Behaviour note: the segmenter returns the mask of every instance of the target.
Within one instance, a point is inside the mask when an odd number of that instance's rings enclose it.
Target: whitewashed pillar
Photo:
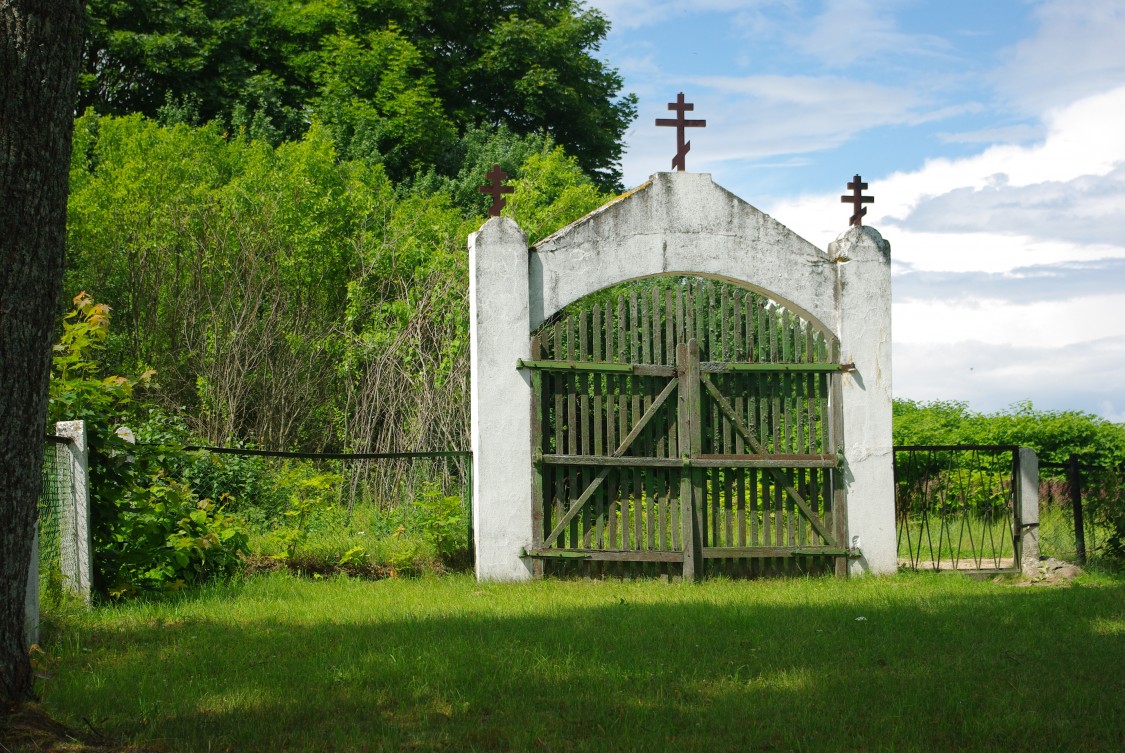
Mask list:
[[[1040,561],[1039,536],[1039,482],[1038,457],[1033,448],[1019,447],[1017,491],[1018,496],[1016,501],[1018,533],[1021,546],[1021,572],[1026,577],[1033,577],[1037,575]]]
[[[852,226],[828,247],[829,258],[836,264],[837,332],[841,345],[841,361],[855,363],[855,370],[842,375],[844,462],[842,470],[847,493],[848,545],[860,548],[861,556],[850,563],[851,573],[894,573],[897,569],[893,468],[891,373],[891,293],[890,246],[873,227]]]
[[[66,588],[86,602],[90,601],[92,586],[92,539],[89,486],[87,433],[84,421],[65,421],[56,423],[56,435],[70,439],[66,446],[71,498],[64,503],[60,511],[60,539],[61,571]]]
[[[471,403],[471,447],[473,455],[473,508],[476,575],[481,580],[523,580],[532,577],[530,565],[519,556],[521,549],[532,545],[530,376],[517,368],[517,360],[529,358],[530,339],[527,237],[512,219],[494,216],[469,241]]]

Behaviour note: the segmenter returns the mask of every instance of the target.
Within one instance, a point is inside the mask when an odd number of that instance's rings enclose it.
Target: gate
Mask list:
[[[831,334],[762,294],[717,280],[657,277],[622,285],[581,299],[544,324],[532,337],[531,358],[520,363],[532,375],[533,543],[524,552],[542,573],[543,563],[583,562],[586,571],[680,575],[689,581],[708,571],[750,576],[770,572],[846,571],[845,496],[836,479],[841,448],[838,345]]]
[[[1021,511],[1018,496],[1020,452],[1018,447],[1006,445],[959,445],[919,446],[894,447],[894,464],[897,544],[900,569],[937,571],[948,570],[980,574],[1021,573]]]

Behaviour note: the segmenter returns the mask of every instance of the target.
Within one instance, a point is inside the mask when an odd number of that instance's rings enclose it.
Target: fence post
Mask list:
[[[1069,455],[1068,467],[1069,482],[1075,532],[1076,553],[1079,565],[1086,565],[1086,549],[1084,535],[1084,528],[1081,485],[1081,472],[1078,455],[1074,453]]]
[[[60,509],[60,556],[61,574],[69,590],[86,602],[90,601],[92,585],[92,548],[88,464],[88,446],[85,422],[80,420],[57,422],[55,430],[57,435],[72,440],[66,444],[68,469],[71,486],[71,498]]]
[[[1019,447],[1018,454],[1017,503],[1016,508],[1019,545],[1020,568],[1025,578],[1037,575],[1040,557],[1039,538],[1039,475],[1037,455],[1033,448]]]
[[[31,556],[27,581],[27,591],[25,597],[25,631],[26,643],[28,647],[39,642],[40,603],[39,592],[39,582],[38,521],[34,527]]]

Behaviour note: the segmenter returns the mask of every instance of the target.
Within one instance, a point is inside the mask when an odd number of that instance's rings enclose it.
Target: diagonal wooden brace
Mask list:
[[[759,455],[769,455],[765,448],[751,433],[726,399],[714,385],[707,374],[700,374],[700,380],[706,389],[735,428]],[[815,529],[828,544],[835,545],[834,539],[821,519],[810,507],[805,499],[792,485],[781,470],[776,468],[767,468],[769,472],[793,500]]]
[[[561,518],[543,543],[542,547],[548,547],[553,545],[566,527],[601,485],[612,468],[607,467],[600,471],[578,498]],[[678,383],[678,379],[672,378],[645,413],[641,417],[614,452],[611,457],[622,457],[674,391]]]

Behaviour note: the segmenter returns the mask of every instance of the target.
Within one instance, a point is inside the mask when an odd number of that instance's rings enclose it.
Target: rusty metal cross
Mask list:
[[[850,226],[862,226],[862,217],[866,215],[867,209],[860,206],[865,203],[874,203],[874,198],[870,196],[862,196],[862,191],[868,188],[868,184],[862,181],[860,175],[856,174],[853,181],[847,184],[847,188],[853,190],[852,195],[845,195],[841,196],[841,203],[849,203],[853,204],[854,212],[850,219]]]
[[[672,167],[680,171],[685,171],[685,157],[690,148],[690,142],[685,140],[685,127],[706,127],[706,120],[702,119],[689,120],[684,117],[685,112],[694,110],[694,104],[685,103],[684,93],[680,92],[676,102],[667,104],[669,110],[676,111],[677,117],[673,119],[669,118],[658,118],[655,122],[657,126],[668,126],[677,128],[677,152],[672,161]]]
[[[499,164],[494,164],[491,171],[485,175],[490,183],[480,186],[478,190],[482,193],[493,195],[493,202],[489,209],[490,216],[498,217],[506,203],[502,194],[514,192],[514,188],[502,184],[509,177],[501,168]]]

